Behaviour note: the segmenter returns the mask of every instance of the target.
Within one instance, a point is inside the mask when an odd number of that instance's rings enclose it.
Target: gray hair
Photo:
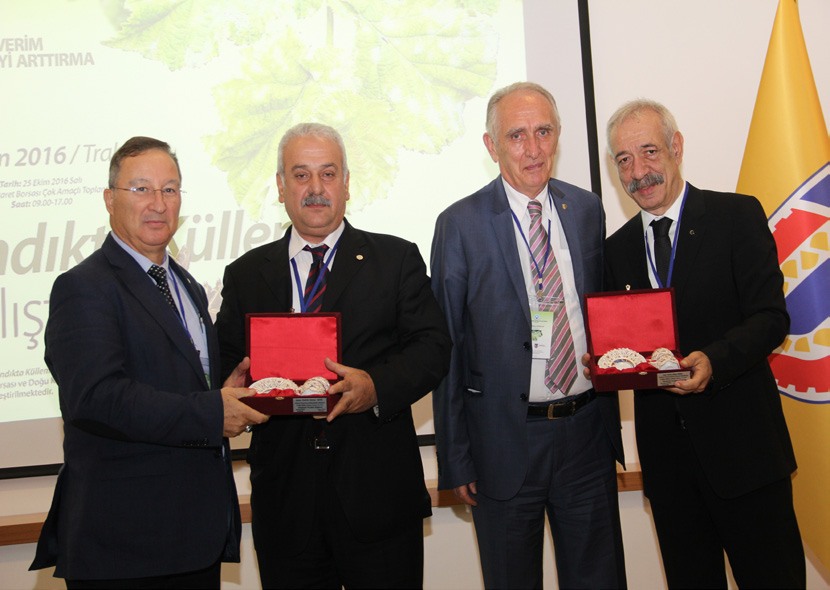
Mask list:
[[[342,137],[335,129],[325,124],[310,122],[305,122],[292,126],[283,136],[278,147],[278,164],[277,175],[285,181],[284,150],[289,141],[297,137],[303,137],[310,136],[335,141],[341,150],[342,156],[342,169],[344,181],[349,172],[347,163],[346,150]]]
[[[665,106],[655,101],[647,99],[637,99],[626,103],[617,110],[608,121],[606,132],[607,149],[613,159],[615,156],[614,149],[612,145],[612,136],[623,122],[630,117],[634,116],[638,116],[644,111],[651,111],[658,115],[661,121],[662,129],[667,147],[671,148],[672,139],[678,130],[677,124],[675,118]]]
[[[496,132],[498,125],[498,116],[496,106],[503,98],[515,92],[526,91],[531,91],[540,94],[549,104],[553,112],[557,135],[561,130],[561,122],[556,103],[553,96],[550,92],[540,85],[532,82],[517,82],[501,89],[495,92],[490,98],[487,106],[486,119],[486,131],[497,145],[499,141]]]
[[[168,154],[176,165],[179,176],[179,180],[181,183],[181,171],[177,156],[168,143],[154,138],[141,136],[137,136],[129,139],[115,152],[110,161],[108,185],[109,189],[114,189],[123,160],[129,157],[134,157],[151,150],[158,149]]]

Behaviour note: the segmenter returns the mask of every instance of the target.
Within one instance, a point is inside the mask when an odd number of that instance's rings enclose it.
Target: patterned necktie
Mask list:
[[[316,292],[312,300],[306,302],[306,312],[318,312],[321,308],[324,293],[326,288],[327,270],[323,265],[324,258],[328,248],[324,243],[323,245],[315,247],[305,246],[303,250],[311,252],[313,259],[305,286],[304,297],[307,299],[317,281],[318,275],[322,272],[323,274]]]
[[[162,267],[157,265],[152,265],[147,272],[155,281],[160,292],[168,303],[178,315],[179,311],[174,301],[168,285],[166,270]]]
[[[670,218],[664,217],[661,219],[652,221],[650,225],[652,227],[654,239],[654,252],[657,271],[661,283],[663,287],[668,287],[668,277],[671,259],[671,242],[668,234],[672,223]]]
[[[531,217],[530,228],[530,245],[533,257],[540,266],[539,271],[531,260],[531,272],[538,287],[539,273],[542,272],[539,307],[540,311],[552,311],[554,300],[562,303],[558,314],[554,313],[550,357],[547,361],[545,375],[545,384],[552,391],[556,389],[567,395],[577,376],[573,340],[564,303],[562,281],[556,260],[552,249],[548,252],[548,237],[542,223],[542,206],[537,200],[529,200],[528,211]],[[546,251],[548,254],[547,265],[545,261]]]

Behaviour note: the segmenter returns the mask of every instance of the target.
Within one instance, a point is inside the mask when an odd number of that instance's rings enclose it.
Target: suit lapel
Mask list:
[[[218,383],[220,372],[220,361],[218,341],[216,333],[210,321],[210,312],[208,308],[208,303],[201,290],[195,283],[195,279],[170,257],[169,265],[181,279],[180,283],[186,290],[200,317],[205,324],[205,337],[208,349],[208,354],[211,376],[211,383],[206,385],[210,388],[218,388]],[[198,367],[201,376],[204,371],[199,358]]]
[[[327,312],[336,309],[337,302],[344,292],[346,288],[356,275],[367,262],[372,262],[367,260],[366,243],[362,234],[356,230],[346,220],[344,229],[331,271],[326,279],[326,289],[323,300],[321,310]]]
[[[651,289],[651,282],[648,277],[648,258],[646,254],[646,243],[643,237],[643,217],[638,213],[619,230],[623,233],[624,238],[618,242],[620,247],[626,250],[622,256],[617,256],[615,260],[625,259],[630,267],[624,278],[626,286],[630,285],[632,289]]]
[[[689,191],[682,212],[680,224],[676,236],[677,243],[672,280],[672,284],[676,292],[683,292],[685,282],[692,280],[692,269],[698,268],[695,262],[701,246],[705,237],[705,205],[701,194],[699,190],[689,184]]]
[[[276,304],[275,309],[286,313],[291,307],[293,277],[290,271],[290,263],[288,257],[288,247],[291,229],[289,229],[281,239],[273,243],[269,251],[264,257],[265,262],[259,270],[264,281],[272,292]]]
[[[579,229],[576,225],[576,221],[570,213],[575,210],[573,198],[566,195],[554,185],[552,179],[549,183],[549,190],[552,197],[552,215],[557,215],[563,228],[571,260],[576,290],[581,301],[584,294],[584,285],[585,279],[583,270],[584,266],[580,244]]]
[[[174,345],[178,348],[184,357],[204,383],[204,372],[197,352],[175,312],[160,294],[158,289],[142,270],[136,261],[116,243],[112,237],[108,236],[101,249],[110,263],[115,274],[124,285],[127,291],[148,313],[161,327]],[[198,297],[193,297],[194,301],[198,301]]]
[[[500,175],[495,182],[492,207],[493,215],[491,222],[494,234],[503,258],[508,279],[524,313],[528,326],[531,325],[530,311],[528,301],[528,296],[517,248],[513,217],[509,206]]]

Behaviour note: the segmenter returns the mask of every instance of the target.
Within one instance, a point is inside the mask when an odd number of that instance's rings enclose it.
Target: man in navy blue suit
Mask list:
[[[219,588],[222,561],[239,561],[241,522],[227,439],[268,418],[237,400],[253,392],[242,387],[248,362],[246,358],[220,387],[219,349],[203,288],[165,252],[176,230],[181,202],[181,175],[177,159],[166,142],[137,136],[125,143],[111,159],[109,187],[103,192],[112,230],[101,248],[55,281],[50,299],[50,315],[46,330],[46,362],[57,383],[64,426],[64,463],[31,570],[56,565],[55,576],[65,578],[68,588]]]
[[[496,92],[488,103],[485,144],[502,175],[476,193],[451,205],[437,220],[431,259],[433,289],[445,314],[454,344],[450,373],[433,395],[439,470],[439,489],[450,489],[472,509],[486,588],[541,588],[544,520],[547,511],[553,536],[560,587],[611,588],[626,586],[614,460],[623,462],[617,395],[597,394],[579,370],[578,360],[587,349],[581,304],[584,293],[602,290],[604,213],[598,196],[551,177],[561,124],[554,99],[548,91],[533,83],[518,83]]]

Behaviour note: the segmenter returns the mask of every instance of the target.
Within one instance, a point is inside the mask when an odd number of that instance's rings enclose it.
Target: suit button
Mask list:
[[[530,350],[531,347],[529,342],[524,342],[523,345],[522,344],[524,350]]]
[[[522,401],[527,401],[528,399],[528,395],[524,393],[523,393],[519,396]]]

